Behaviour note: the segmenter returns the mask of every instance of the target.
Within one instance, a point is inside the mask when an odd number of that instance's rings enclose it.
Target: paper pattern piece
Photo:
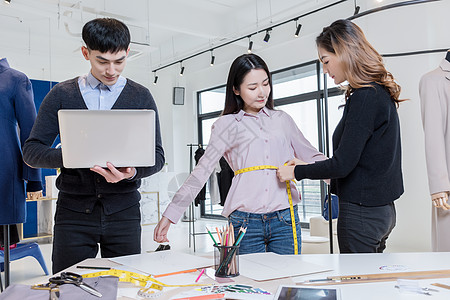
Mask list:
[[[163,251],[159,251],[151,253],[139,254],[108,259],[110,260],[123,265],[131,267],[148,274],[157,275],[165,274],[180,271],[187,270],[210,267],[214,264],[213,260],[209,258],[205,258],[185,253],[177,252],[170,250]]]
[[[264,253],[259,253],[243,255],[239,256],[240,266],[240,274],[257,281],[261,281],[281,278],[298,276],[321,272],[331,271],[331,269],[326,267],[302,261],[300,256],[296,257],[295,256],[281,255],[269,252]]]

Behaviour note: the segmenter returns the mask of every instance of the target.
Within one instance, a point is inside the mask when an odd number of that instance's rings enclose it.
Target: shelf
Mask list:
[[[31,240],[45,238],[50,238],[52,237],[52,233],[39,233],[35,236],[31,237],[24,237],[20,240],[24,241],[27,240]]]
[[[26,198],[26,202],[31,202],[44,201],[57,200],[57,198],[53,198],[41,197],[43,198],[39,198],[35,200],[27,199]]]

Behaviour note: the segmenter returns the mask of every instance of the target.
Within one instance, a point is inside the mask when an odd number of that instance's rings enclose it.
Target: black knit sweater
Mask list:
[[[357,88],[347,101],[342,118],[337,126],[333,135],[333,157],[327,160],[308,165],[295,166],[295,176],[298,181],[305,178],[314,179],[331,179],[331,189],[333,193],[339,196],[340,201],[350,202],[368,206],[377,206],[387,204],[399,198],[404,191],[401,166],[401,151],[400,128],[396,105],[384,87],[374,83],[371,87]]]
[[[60,192],[58,198],[58,205],[76,211],[90,213],[97,200],[101,202],[106,214],[111,214],[132,206],[139,202],[141,196],[137,190],[140,186],[140,179],[159,172],[163,166],[165,162],[161,139],[157,108],[153,98],[148,89],[128,79],[124,89],[111,109],[151,109],[156,111],[156,133],[155,137],[156,147],[156,154],[155,165],[151,167],[138,167],[136,175],[132,180],[123,180],[117,183],[109,183],[100,175],[88,169],[67,169],[63,167],[61,149],[50,148],[59,133],[58,116],[58,109],[87,109],[78,85],[78,77],[58,84],[50,91],[41,104],[37,118],[30,135],[23,148],[23,155],[25,162],[34,167],[43,168],[61,168],[61,172],[57,179],[56,185]]]

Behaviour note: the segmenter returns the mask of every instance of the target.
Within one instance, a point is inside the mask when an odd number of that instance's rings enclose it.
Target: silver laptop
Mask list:
[[[110,162],[117,167],[138,167],[153,166],[155,162],[155,111],[151,110],[59,110],[58,114],[63,163],[65,168],[92,168],[95,164],[106,168],[106,163]]]

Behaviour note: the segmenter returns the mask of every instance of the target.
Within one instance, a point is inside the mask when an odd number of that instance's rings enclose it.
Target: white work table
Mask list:
[[[441,270],[450,269],[450,252],[430,253],[395,253],[373,254],[309,254],[289,257],[327,268],[331,271],[272,280],[256,281],[241,275],[233,278],[234,282],[226,284],[244,284],[260,288],[275,294],[279,285],[294,285],[299,282],[314,279],[323,279],[329,276],[342,275],[373,274]],[[435,278],[433,279],[422,279],[416,280],[420,287],[426,287],[438,290],[438,292],[431,292],[431,296],[422,294],[403,293],[396,287],[397,281],[368,283],[329,285],[323,287],[327,288],[340,288],[342,300],[399,299],[424,299],[437,300],[450,299],[450,290],[429,285],[433,283],[438,283],[450,285],[450,278]],[[193,272],[179,275],[175,275],[158,278],[161,282],[169,284],[183,281],[193,283],[200,272]],[[161,296],[154,299],[169,299],[181,297],[183,292],[192,291],[196,287],[177,287],[175,288],[164,288]],[[122,300],[129,299],[142,299],[137,296],[138,288],[120,283],[119,288],[118,299]],[[121,265],[107,259],[97,259],[86,260],[76,265],[86,265],[112,267],[118,269],[124,269]],[[81,270],[73,266],[66,271],[82,273],[94,272],[94,270]],[[198,283],[207,284],[217,283],[203,275]],[[214,260],[211,255],[211,262]]]

